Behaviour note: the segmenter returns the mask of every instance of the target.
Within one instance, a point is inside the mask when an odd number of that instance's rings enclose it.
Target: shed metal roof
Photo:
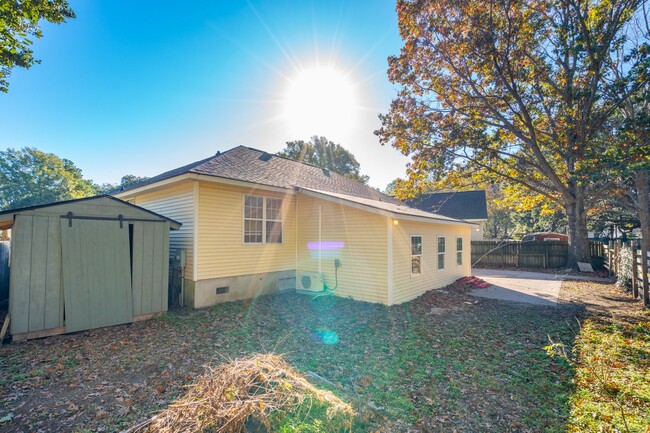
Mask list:
[[[132,209],[144,216],[150,215],[162,221],[168,221],[172,229],[179,229],[183,225],[179,222],[149,210],[124,201],[112,196],[103,194],[95,196],[43,204],[6,210],[0,212],[0,229],[9,229],[13,224],[15,215],[23,213],[61,206],[74,205],[86,202],[98,201],[98,205],[102,201],[110,200],[115,202],[122,206]]]

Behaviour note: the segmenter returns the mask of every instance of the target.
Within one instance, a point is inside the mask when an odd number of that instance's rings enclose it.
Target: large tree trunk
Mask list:
[[[573,195],[565,202],[565,209],[568,221],[569,249],[567,267],[577,268],[577,262],[582,262],[591,263],[586,218],[586,213],[584,205],[584,199],[581,193]]]
[[[635,186],[637,191],[638,203],[638,214],[641,226],[642,235],[641,250],[641,254],[643,278],[643,283],[642,298],[646,306],[650,306],[650,295],[648,285],[648,276],[647,255],[650,248],[650,176],[648,170],[641,170],[635,174]]]

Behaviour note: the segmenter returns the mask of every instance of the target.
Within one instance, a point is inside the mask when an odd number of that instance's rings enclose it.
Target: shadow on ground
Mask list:
[[[283,353],[291,365],[303,372],[312,372],[332,384],[317,383],[356,405],[359,413],[354,431],[383,432],[564,432],[568,416],[572,369],[549,358],[543,349],[550,335],[554,340],[571,341],[574,335],[571,325],[584,311],[577,303],[567,302],[561,308],[502,302],[468,296],[465,287],[457,285],[431,292],[407,304],[390,307],[331,297],[313,300],[308,296],[286,293],[194,311],[172,312],[156,320],[11,345],[0,351],[1,417],[6,420],[0,428],[23,430],[71,431],[80,429],[114,431],[136,424],[169,404],[208,365],[259,352]]]

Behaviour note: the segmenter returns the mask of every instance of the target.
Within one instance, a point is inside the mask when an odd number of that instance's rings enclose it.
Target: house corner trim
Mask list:
[[[393,222],[391,217],[386,217],[387,225],[387,303],[389,306],[394,304],[394,281],[393,258]]]
[[[198,282],[198,254],[199,248],[198,244],[199,240],[199,182],[195,180],[194,185],[194,228],[193,251],[193,280]]]

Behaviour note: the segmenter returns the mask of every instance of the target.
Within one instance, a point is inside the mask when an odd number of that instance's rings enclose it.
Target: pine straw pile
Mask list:
[[[191,386],[185,395],[173,403],[165,410],[151,419],[129,430],[129,432],[152,432],[171,433],[190,432],[241,433],[250,417],[268,429],[270,425],[269,415],[279,412],[288,413],[316,404],[326,408],[327,421],[332,423],[337,430],[342,429],[350,430],[354,413],[351,405],[342,401],[329,391],[319,390],[298,373],[280,356],[269,354],[259,354],[249,358],[236,360],[209,369]]]

